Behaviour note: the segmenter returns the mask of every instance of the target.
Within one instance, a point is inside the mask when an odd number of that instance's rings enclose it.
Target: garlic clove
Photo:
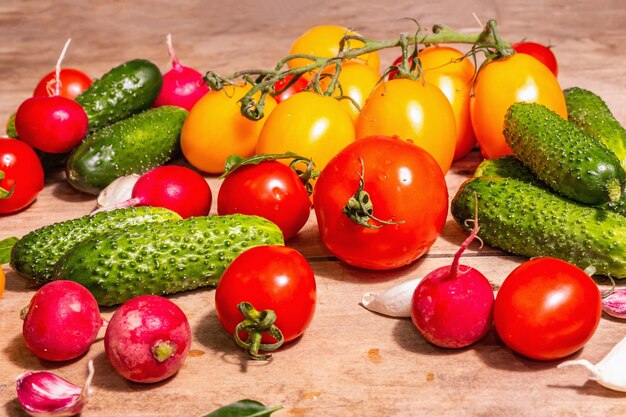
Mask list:
[[[589,378],[610,389],[623,392],[626,392],[626,336],[599,362],[595,365],[584,359],[580,360],[573,360],[564,362],[558,365],[557,368],[578,365],[586,367],[593,375]]]
[[[73,416],[80,413],[85,407],[92,391],[90,387],[94,372],[93,361],[89,360],[88,364],[89,374],[82,388],[52,373],[44,371],[38,372],[27,372],[17,377],[17,394],[18,400],[25,412],[33,417],[60,417]]]
[[[607,296],[603,298],[602,303],[602,308],[604,312],[611,316],[622,319],[626,318],[626,288],[621,288],[613,291]]]
[[[100,192],[97,198],[97,204],[99,208],[107,207],[111,207],[118,203],[128,200],[132,197],[132,190],[140,175],[136,174],[129,175],[118,178],[112,182]]]
[[[411,317],[411,302],[414,291],[421,280],[420,278],[404,282],[389,289],[382,293],[377,293],[369,292],[364,294],[360,303],[368,310],[385,315],[393,317]]]

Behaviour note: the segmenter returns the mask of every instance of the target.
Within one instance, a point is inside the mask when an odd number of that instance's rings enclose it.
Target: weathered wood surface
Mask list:
[[[626,414],[626,397],[586,380],[587,371],[575,368],[556,370],[556,362],[537,362],[522,358],[506,348],[493,332],[472,348],[456,351],[434,348],[421,337],[408,319],[391,319],[368,312],[358,304],[364,292],[383,289],[448,263],[464,236],[451,219],[429,253],[411,266],[393,272],[370,272],[349,267],[332,258],[320,242],[313,214],[304,230],[289,243],[308,258],[317,276],[319,305],[312,326],[300,340],[279,352],[271,363],[248,363],[219,325],[214,308],[214,290],[204,289],[171,297],[189,316],[194,336],[193,352],[177,376],[157,385],[141,385],[128,382],[114,372],[105,358],[101,338],[84,357],[70,363],[57,364],[38,361],[26,350],[21,334],[20,312],[37,288],[4,266],[7,277],[6,291],[0,303],[0,415],[23,416],[15,397],[14,379],[23,371],[47,369],[73,381],[83,381],[88,359],[95,360],[94,396],[83,416],[201,416],[220,406],[246,397],[285,407],[276,416],[622,416]],[[559,61],[561,87],[582,86],[601,94],[621,122],[625,123],[626,5],[623,0],[572,1],[558,0],[503,1],[419,1],[397,0],[393,2],[309,0],[294,2],[281,0],[228,2],[223,0],[169,2],[140,0],[132,2],[3,0],[0,4],[0,120],[5,120],[30,93],[41,76],[51,70],[67,37],[74,39],[64,65],[77,67],[96,77],[125,60],[141,57],[155,61],[164,71],[169,63],[164,42],[166,33],[172,33],[179,58],[188,66],[225,73],[247,68],[269,68],[288,51],[292,41],[310,26],[327,23],[347,25],[374,39],[388,39],[417,28],[411,18],[426,26],[441,22],[456,29],[479,30],[474,14],[482,21],[495,17],[504,37],[514,42],[523,38],[552,44]],[[95,198],[77,193],[65,183],[61,172],[48,178],[44,190],[32,206],[19,214],[0,217],[0,237],[20,236],[42,225],[87,214],[94,206]],[[471,247],[464,261],[481,270],[497,286],[522,259],[492,249]],[[595,336],[576,357],[599,361],[626,333],[626,322],[604,317]],[[447,178],[451,195],[481,159],[476,152],[453,166]],[[390,62],[397,52],[382,52],[382,62]],[[220,182],[210,178],[215,195]],[[102,315],[109,318],[114,310],[106,308]]]

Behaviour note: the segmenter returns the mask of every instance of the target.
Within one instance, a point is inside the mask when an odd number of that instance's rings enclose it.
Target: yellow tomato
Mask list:
[[[422,80],[394,79],[377,85],[367,100],[357,121],[356,128],[356,135],[357,139],[375,135],[396,136],[414,143],[427,151],[438,163],[444,174],[448,171],[451,165],[456,143],[456,122],[452,108],[445,95],[435,86]]]
[[[5,274],[3,269],[0,265],[0,298],[2,297],[4,292],[5,286]]]
[[[349,114],[335,98],[321,95],[309,91],[305,91],[294,95],[279,104],[269,116],[260,134],[256,149],[257,153],[282,153],[290,151],[305,157],[312,158],[318,171],[323,169],[332,157],[355,139],[354,125]]]
[[[334,96],[338,97],[342,95],[351,98],[352,100],[343,98],[340,102],[350,114],[355,123],[365,102],[367,98],[380,79],[380,74],[373,68],[364,64],[353,61],[351,62],[344,62],[338,77],[338,82],[333,93]],[[331,78],[335,70],[334,66],[324,70],[323,73],[329,76],[322,77],[320,83],[322,89],[326,90],[330,84]],[[359,105],[357,109],[354,102]]]
[[[513,153],[502,134],[504,123],[505,115],[510,105],[516,102],[535,102],[545,105],[567,120],[567,111],[563,93],[556,77],[546,66],[531,56],[520,53],[516,53],[508,57],[491,61],[484,66],[479,72],[474,87],[474,93],[470,103],[470,111],[473,128],[482,152],[486,158],[495,158]]]
[[[450,103],[455,116],[457,134],[455,151],[453,159],[456,160],[461,158],[471,151],[476,143],[475,135],[472,127],[469,108],[470,96],[475,70],[473,63],[458,50],[448,46],[433,46],[425,49],[418,55],[424,75],[424,79],[438,87],[445,95]]]
[[[231,155],[235,154],[245,158],[253,155],[260,132],[269,115],[276,106],[275,100],[267,95],[264,110],[264,117],[256,122],[246,118],[241,113],[239,100],[250,90],[251,85],[237,85],[227,86],[218,91],[210,91],[206,94],[192,107],[183,126],[181,137],[181,146],[184,157],[196,168],[207,173],[218,174],[223,172],[226,159]],[[260,95],[255,95],[256,100]]]
[[[339,52],[339,44],[341,39],[347,35],[356,35],[357,33],[341,26],[333,25],[320,25],[310,29],[296,39],[291,47],[290,54],[302,54],[311,55],[328,58],[335,57]],[[371,52],[358,57],[356,61],[364,63],[373,68],[378,72],[380,68],[380,60],[377,52]],[[304,58],[296,58],[288,62],[289,68],[297,68],[311,64],[311,60]],[[363,46],[363,42],[356,40],[350,40],[346,45],[345,49],[349,46],[352,50]]]

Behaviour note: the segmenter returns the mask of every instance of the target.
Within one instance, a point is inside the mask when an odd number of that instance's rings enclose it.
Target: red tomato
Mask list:
[[[308,85],[308,82],[306,78],[302,77],[299,78],[295,81],[291,85],[287,87],[288,83],[295,77],[292,75],[288,75],[288,76],[276,82],[274,86],[274,91],[277,93],[273,96],[277,103],[285,100],[294,94],[305,90]]]
[[[218,213],[222,215],[238,213],[261,216],[275,223],[282,230],[285,240],[291,238],[302,228],[309,218],[311,207],[311,202],[305,187],[298,176],[291,168],[277,161],[267,161],[257,164],[245,165],[238,168],[228,174],[220,187],[218,195]]]
[[[505,280],[497,294],[494,306],[494,323],[499,336],[511,349],[527,357],[542,360],[551,360],[563,358],[581,349],[594,333],[601,317],[601,297],[597,285],[586,273],[577,267],[559,259],[545,257],[530,260],[517,267]]]
[[[313,201],[321,238],[328,249],[336,256],[347,263],[359,267],[378,270],[397,268],[413,262],[430,248],[441,232],[445,224],[448,207],[448,193],[443,173],[434,158],[421,148],[398,138],[376,136],[361,139],[349,145],[330,161],[322,171],[314,188]],[[360,188],[361,173],[363,173],[363,190],[368,196],[361,194],[360,199],[370,201],[373,207],[373,216],[382,221],[392,221],[388,225],[372,219],[365,219],[367,225],[378,228],[370,228],[358,223],[342,211]]]
[[[550,47],[534,42],[520,42],[511,45],[517,52],[527,54],[533,57],[541,62],[550,69],[550,70],[556,77],[558,74],[558,64],[555,56]]]
[[[249,302],[257,311],[272,310],[276,315],[275,325],[282,333],[284,342],[289,342],[303,334],[313,318],[316,302],[316,284],[314,274],[304,257],[297,250],[284,246],[259,246],[248,249],[235,258],[225,271],[220,280],[215,293],[215,306],[218,317],[222,325],[229,333],[233,334],[237,326],[244,318],[237,306],[242,302]],[[264,332],[262,339],[262,343],[275,343],[276,339]],[[240,335],[243,341],[246,335]]]
[[[80,70],[68,68],[64,68],[60,70],[60,79],[61,83],[60,88],[59,95],[70,99],[74,99],[89,87],[92,83],[91,78]],[[33,96],[52,96],[55,94],[56,82],[56,72],[52,71],[43,77],[36,86]]]
[[[41,163],[34,150],[26,143],[18,139],[0,138],[0,174],[0,189],[0,214],[6,214],[16,212],[23,209],[32,203],[35,199],[38,193],[43,189],[44,183],[44,175]],[[2,197],[5,191],[11,192],[13,190],[11,194],[7,197]]]

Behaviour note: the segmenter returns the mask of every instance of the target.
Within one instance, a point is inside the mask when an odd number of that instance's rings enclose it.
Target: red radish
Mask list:
[[[191,342],[191,332],[189,323],[183,311],[174,303],[163,297],[152,295],[144,295],[133,298],[121,305],[113,315],[107,327],[104,340],[105,352],[112,366],[120,375],[134,382],[148,383],[159,382],[175,374],[181,367],[189,351]]]
[[[70,42],[68,39],[56,65],[56,83],[54,96],[35,96],[24,101],[17,110],[15,118],[15,128],[19,137],[33,147],[42,151],[52,153],[63,153],[69,151],[79,144],[87,133],[88,125],[88,118],[82,106],[75,101],[60,95],[60,65]]]
[[[94,297],[84,286],[72,281],[58,280],[46,284],[38,290],[32,298],[24,316],[23,329],[23,336],[27,347],[33,354],[42,359],[52,361],[64,361],[76,358],[88,351],[103,324],[98,305]]]
[[[455,255],[452,265],[438,268],[426,275],[413,292],[411,311],[412,321],[423,336],[434,345],[447,348],[460,348],[468,346],[478,341],[486,335],[492,326],[494,298],[492,287],[484,275],[474,268],[458,264],[463,252],[477,235],[479,229],[477,215],[474,220],[474,227],[470,235],[463,243]]]
[[[209,91],[208,85],[204,82],[202,74],[196,70],[182,65],[176,57],[171,38],[171,34],[167,35],[167,45],[173,68],[163,75],[163,85],[160,93],[153,105],[155,107],[166,105],[175,105],[190,110],[197,101]]]
[[[130,199],[100,208],[94,212],[124,207],[137,206],[150,206],[166,208],[176,212],[183,218],[208,215],[212,205],[212,193],[209,185],[202,175],[187,167],[172,165],[167,165],[154,168],[140,176],[133,187]]]

